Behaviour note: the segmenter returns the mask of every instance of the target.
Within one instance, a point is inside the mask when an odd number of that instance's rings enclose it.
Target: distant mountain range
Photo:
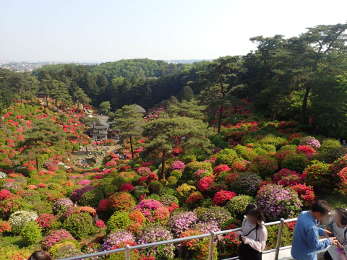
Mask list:
[[[90,63],[84,62],[11,62],[7,63],[0,63],[0,68],[3,68],[19,72],[29,72],[39,68],[46,65],[55,64],[67,64],[71,63],[83,65],[93,65],[103,63],[101,62],[88,62]],[[205,60],[203,59],[184,59],[180,60],[164,60],[169,63],[180,64],[191,64],[197,62],[203,61]],[[205,59],[206,62],[208,60],[206,59]]]

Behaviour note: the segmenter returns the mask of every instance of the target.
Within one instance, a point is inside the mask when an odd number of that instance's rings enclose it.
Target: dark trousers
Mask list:
[[[242,243],[239,248],[239,259],[242,260],[262,260],[262,253],[254,249],[248,245]]]

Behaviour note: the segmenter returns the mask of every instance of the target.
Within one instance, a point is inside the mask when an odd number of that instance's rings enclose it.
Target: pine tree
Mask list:
[[[146,146],[148,152],[153,153],[157,156],[160,156],[161,166],[160,174],[162,179],[165,179],[165,166],[166,160],[170,158],[173,154],[173,149],[176,147],[180,147],[187,152],[199,147],[200,150],[208,151],[210,144],[208,137],[209,133],[207,128],[207,124],[200,120],[186,117],[176,117],[172,118],[162,118],[151,121],[145,125],[143,135],[148,138],[149,142]]]
[[[142,135],[143,127],[144,123],[143,114],[139,112],[137,105],[126,105],[116,111],[114,117],[114,128],[119,130],[120,134],[119,134],[122,139],[129,139],[130,146],[131,150],[132,158],[134,158],[134,138]]]

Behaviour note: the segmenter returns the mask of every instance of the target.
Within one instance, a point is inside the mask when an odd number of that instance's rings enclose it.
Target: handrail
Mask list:
[[[209,253],[208,260],[214,260],[213,251],[215,243],[213,241],[215,236],[226,234],[233,232],[241,231],[241,228],[235,228],[231,229],[215,232],[206,233],[192,236],[161,241],[145,244],[143,244],[110,250],[97,252],[83,255],[66,258],[58,259],[59,260],[77,260],[84,259],[92,257],[103,256],[115,253],[125,252],[125,260],[130,260],[130,253],[132,250],[141,249],[162,245],[169,244],[177,243],[189,240],[210,237],[209,249]],[[281,242],[282,236],[281,236],[284,223],[292,222],[297,220],[297,218],[293,218],[289,219],[282,219],[279,221],[265,223],[265,226],[268,226],[280,224],[279,230],[277,235],[276,248],[265,251],[263,253],[270,252],[276,252],[275,260],[278,260],[278,255],[281,248],[280,246]],[[239,259],[234,257],[229,259]]]

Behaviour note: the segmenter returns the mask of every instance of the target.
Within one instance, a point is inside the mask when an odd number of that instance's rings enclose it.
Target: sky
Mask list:
[[[248,40],[252,37],[260,35],[269,36],[280,34],[290,37],[304,32],[306,28],[321,24],[332,24],[347,22],[347,0],[341,0],[187,0],[0,0],[0,62],[19,61],[35,62],[44,61],[67,62],[101,62],[132,58],[145,58],[169,60],[178,59],[212,59],[227,55],[243,55],[256,47]]]

